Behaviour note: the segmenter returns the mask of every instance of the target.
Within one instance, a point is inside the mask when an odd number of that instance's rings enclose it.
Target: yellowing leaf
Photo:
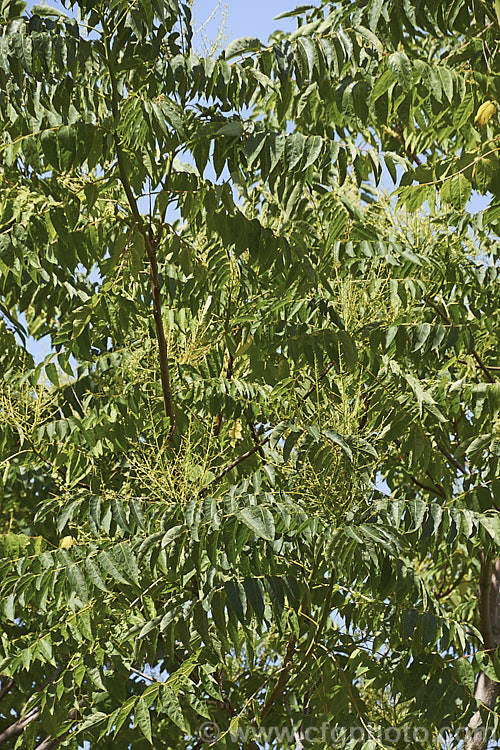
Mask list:
[[[491,101],[487,101],[482,104],[478,109],[475,117],[474,122],[478,127],[478,130],[487,123],[496,112],[496,107],[495,103]]]
[[[59,547],[62,549],[67,549],[71,548],[74,544],[76,540],[70,535],[66,535],[68,536],[63,537],[60,541]]]
[[[231,446],[234,447],[243,437],[242,425],[240,420],[236,420],[229,430],[229,435]]]

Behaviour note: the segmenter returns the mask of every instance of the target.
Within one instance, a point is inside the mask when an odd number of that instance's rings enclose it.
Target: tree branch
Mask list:
[[[0,735],[0,745],[4,744],[14,739],[20,735],[28,725],[39,718],[41,713],[41,707],[38,706],[28,712],[14,723],[5,729]]]
[[[54,738],[49,735],[34,749],[37,750],[56,750],[60,743],[60,738]],[[67,720],[72,720],[76,719],[79,713],[79,709],[73,708],[68,712],[67,716]],[[79,702],[79,708],[82,708],[85,702],[82,698]]]
[[[156,252],[157,242],[152,236],[150,228],[145,225],[129,180],[126,168],[123,150],[118,135],[115,130],[114,139],[120,179],[137,227],[143,238],[149,263],[149,274],[153,300],[153,309],[157,340],[158,344],[161,379],[165,413],[169,419],[170,423],[169,442],[173,436],[176,426],[175,413],[171,389],[168,355],[161,310],[161,293]],[[106,54],[106,61],[109,72],[112,92],[112,109],[115,120],[119,118],[118,95],[118,88],[110,48],[110,32],[103,20],[104,35]],[[170,154],[167,174],[170,174],[171,164],[174,154]]]
[[[6,675],[2,675],[2,683],[4,679],[8,680],[2,686],[0,689],[0,701],[6,696],[15,685],[15,681],[13,679],[9,679],[4,676]]]
[[[475,348],[471,348],[470,352],[476,361],[476,362],[485,375],[485,376],[490,383],[494,383],[495,381],[494,377],[491,374],[487,365],[486,366],[481,357]],[[450,318],[441,311],[438,306],[431,298],[427,297],[425,300],[427,304],[429,304],[448,325],[452,325]]]
[[[255,446],[239,456],[223,468],[211,483],[218,481],[224,477],[227,473],[258,451],[261,452],[262,447],[269,441],[272,433],[270,432],[267,436],[257,443]],[[316,383],[314,383],[300,400],[303,404],[315,391],[319,384],[335,364],[335,362],[331,362],[319,377]]]
[[[421,166],[422,162],[417,154],[413,153],[407,146],[405,141],[403,132],[402,128],[400,124],[397,124],[394,129],[385,126],[385,131],[394,138],[399,141],[408,158],[414,161],[417,166]]]
[[[448,452],[446,448],[440,443],[436,440],[436,445],[439,450],[447,459],[451,463],[465,475],[469,475],[471,473],[466,466],[458,461],[452,454]]]
[[[479,627],[487,652],[492,653],[500,644],[500,557],[493,562],[481,553],[481,563],[479,585]],[[484,672],[480,672],[475,687],[474,696],[478,702],[493,712],[495,708],[496,701],[500,693],[500,684],[490,679]],[[464,746],[466,750],[485,750],[487,743],[487,738],[484,734],[484,727],[480,711],[476,711],[469,721],[468,727],[469,735],[466,739]]]
[[[432,482],[433,486],[426,485],[421,482],[413,475],[408,472],[407,477],[417,486],[422,489],[438,495],[444,499],[448,499],[446,493],[443,487],[438,484],[432,476],[429,471],[426,471],[426,474]],[[398,448],[401,449],[402,443],[397,437],[394,441]],[[400,461],[404,464],[403,457],[400,453],[399,455]]]
[[[265,459],[266,457],[262,447],[259,440],[259,437],[256,431],[255,426],[251,419],[248,424],[249,424],[249,429],[253,440],[258,449],[259,455],[260,453],[261,458]]]
[[[295,650],[296,642],[296,637],[292,634],[289,639],[282,669],[281,669],[280,674],[269,698],[261,711],[261,719],[264,720],[272,708],[276,700],[282,693],[285,686],[289,679],[292,666],[292,661]]]
[[[0,745],[19,736],[27,726],[40,717],[41,710],[41,706],[36,706],[24,714],[26,704],[21,711],[21,716],[11,725],[4,730],[0,735]],[[49,676],[38,690],[39,692],[45,687],[55,681],[64,669],[64,666],[59,666]]]
[[[481,562],[479,584],[479,627],[486,649],[489,650],[493,648],[493,640],[491,618],[491,608],[490,593],[492,570],[491,560],[481,553]]]
[[[223,670],[222,670],[215,673],[219,684],[219,688],[223,701],[217,701],[218,705],[226,711],[233,717],[237,715],[237,712],[234,708],[223,686],[224,674]],[[243,744],[243,748],[248,747],[249,750],[260,750],[259,745],[254,740],[250,740]]]

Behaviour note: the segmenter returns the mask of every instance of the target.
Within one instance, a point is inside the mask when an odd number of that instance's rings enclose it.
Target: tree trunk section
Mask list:
[[[485,646],[492,658],[495,650],[500,643],[500,558],[493,560],[482,557],[479,591],[479,623]],[[478,677],[475,688],[474,698],[491,712],[495,710],[496,701],[500,693],[500,684],[490,679],[485,673],[481,672]],[[469,721],[468,728],[469,733],[464,746],[465,750],[486,750],[488,739],[479,709]]]

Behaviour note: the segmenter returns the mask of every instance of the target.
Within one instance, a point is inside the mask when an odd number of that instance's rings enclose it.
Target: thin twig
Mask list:
[[[260,441],[251,449],[250,449],[236,458],[224,467],[214,479],[211,483],[218,481],[224,477],[227,473],[244,461],[259,451],[260,452],[262,448],[269,440],[272,434],[272,430],[269,434]],[[319,384],[335,364],[333,361],[326,367],[324,371],[301,399],[301,403],[304,403],[316,390]]]
[[[490,383],[494,383],[495,380],[489,371],[488,365],[486,366],[476,349],[473,348],[470,350],[472,355]],[[452,322],[448,316],[443,313],[435,302],[430,298],[428,296],[425,300],[427,304],[429,304],[448,325],[452,325]]]
[[[265,459],[266,457],[263,449],[260,443],[259,438],[256,431],[255,426],[251,419],[249,422],[249,429],[253,440],[258,449],[259,455],[260,453],[261,458]]]

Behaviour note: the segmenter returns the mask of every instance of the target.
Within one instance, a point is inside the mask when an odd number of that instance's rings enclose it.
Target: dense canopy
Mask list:
[[[232,41],[220,55],[201,57],[194,43],[190,4],[179,0],[65,1],[64,10],[4,0],[0,4],[0,744],[8,748],[265,748],[324,748],[336,738],[353,748],[435,747],[438,733],[466,739],[467,750],[481,750],[499,721],[495,703],[500,691],[500,323],[499,246],[500,224],[500,0],[321,0],[290,11],[297,31]],[[31,342],[50,335],[51,351],[41,362],[29,354]]]

